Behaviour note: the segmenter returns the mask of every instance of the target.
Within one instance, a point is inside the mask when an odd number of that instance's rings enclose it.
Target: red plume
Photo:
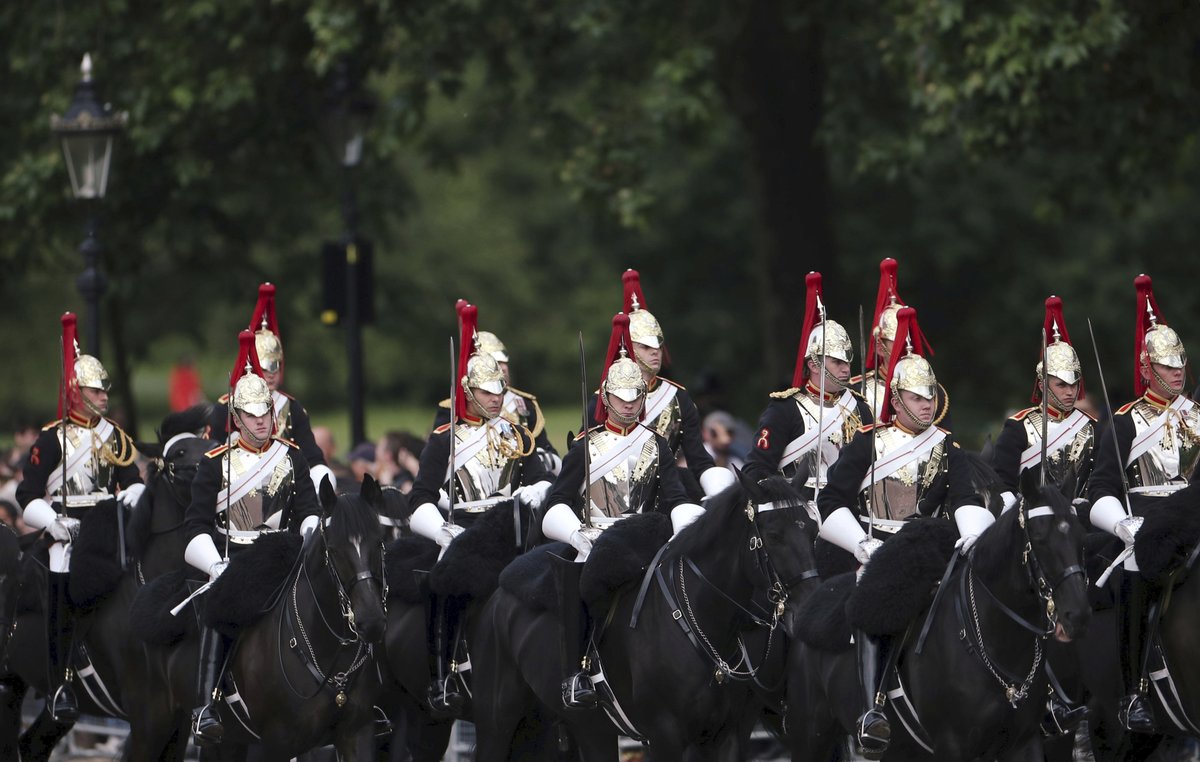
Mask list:
[[[806,305],[792,384],[796,388],[802,387],[808,374],[807,370],[806,351],[809,335],[819,320],[818,300],[822,297],[822,275],[817,272],[809,272],[806,277]]]
[[[879,423],[889,423],[892,418],[891,397],[891,381],[899,360],[907,354],[907,344],[911,338],[912,354],[924,356],[927,349],[917,320],[916,309],[905,307],[898,311],[898,324],[896,336],[889,359],[884,398],[879,419]]]
[[[270,283],[264,283],[259,286],[258,300],[248,329],[252,332],[256,332],[262,328],[265,320],[266,328],[276,335],[280,336],[276,312],[275,298],[276,294],[276,287]]]
[[[873,336],[878,326],[884,308],[890,304],[894,298],[896,303],[904,307],[905,303],[900,297],[897,291],[897,276],[898,262],[892,258],[885,258],[880,263],[880,277],[874,314],[871,326]],[[864,347],[867,369],[874,369],[876,365],[876,353]]]
[[[62,357],[63,365],[61,379],[62,386],[60,389],[58,415],[60,419],[66,415],[74,405],[79,394],[75,381],[74,367],[77,355],[77,318],[74,313],[66,312],[61,316],[62,330]]]
[[[607,376],[608,370],[620,356],[620,351],[623,346],[631,360],[632,344],[629,331],[630,320],[625,313],[617,313],[612,320],[612,330],[601,377],[601,383]],[[603,393],[597,395],[597,402],[594,416],[597,423],[606,423],[608,415]]]
[[[1152,282],[1150,276],[1141,274],[1136,277],[1134,282],[1137,294],[1137,308],[1135,342],[1135,395],[1140,396],[1145,393],[1148,385],[1142,376],[1141,365],[1146,333],[1151,326],[1150,315],[1152,310],[1158,324],[1166,325],[1159,310],[1152,288]]]
[[[623,287],[624,291],[623,304],[623,312],[626,314],[633,312],[635,308],[633,305],[634,297],[636,297],[637,305],[637,309],[649,309],[640,283],[640,276],[637,270],[627,269],[622,276]]]
[[[1071,344],[1065,320],[1062,301],[1060,297],[1053,295],[1045,300],[1045,315],[1043,329],[1047,345],[1054,343],[1056,328],[1062,343]],[[1037,381],[1035,383],[1032,398],[1033,403],[1038,403],[1042,400]],[[1084,388],[1081,374],[1078,399],[1084,399]]]
[[[457,370],[457,381],[454,388],[456,418],[461,419],[467,415],[467,400],[461,381],[466,377],[468,360],[474,351],[474,343],[477,330],[477,306],[464,303],[459,311],[460,331],[459,360]]]
[[[230,375],[230,390],[231,394],[237,382],[246,372],[246,366],[248,361],[254,374],[262,377],[263,373],[258,359],[254,336],[254,332],[250,330],[244,330],[239,333],[239,353]]]

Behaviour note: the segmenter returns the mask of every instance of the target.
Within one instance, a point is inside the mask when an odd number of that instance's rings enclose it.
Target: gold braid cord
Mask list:
[[[100,456],[107,462],[118,467],[123,467],[132,464],[137,454],[136,447],[131,437],[119,427],[114,427],[114,437],[101,449]]]

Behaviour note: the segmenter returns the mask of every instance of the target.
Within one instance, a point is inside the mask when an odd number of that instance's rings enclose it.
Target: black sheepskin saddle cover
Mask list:
[[[1200,495],[1191,486],[1165,498],[1160,498],[1144,512],[1145,519],[1135,538],[1135,552],[1138,565],[1144,578],[1155,584],[1165,584],[1171,574],[1183,566],[1200,539]],[[1135,513],[1141,515],[1138,504],[1134,504]]]
[[[601,611],[611,596],[624,585],[640,580],[659,549],[670,540],[672,529],[670,518],[665,514],[653,512],[633,515],[607,528],[595,542],[580,577],[580,595],[592,611]]]
[[[931,518],[911,520],[879,549],[873,554],[848,602],[847,614],[851,625],[871,635],[888,635],[903,631],[928,603],[952,556],[958,533],[955,523],[942,519]]]
[[[229,637],[235,637],[244,628],[254,623],[269,610],[277,594],[288,581],[289,574],[295,566],[302,549],[303,540],[300,535],[290,532],[277,532],[262,536],[251,545],[233,555],[229,565],[206,595],[203,607],[207,624]]]
[[[92,610],[108,595],[114,591],[120,581],[122,574],[119,552],[117,510],[124,510],[124,506],[114,499],[101,502],[90,509],[83,515],[77,539],[72,543],[68,593],[73,606],[81,610]]]
[[[804,643],[819,650],[835,652],[847,650],[852,646],[852,629],[846,614],[847,602],[855,587],[855,576],[853,572],[847,572],[822,581],[821,586],[813,592],[800,608],[797,618],[798,624],[796,636]]]
[[[195,602],[181,610],[178,616],[172,616],[170,610],[184,600],[194,588],[204,581],[205,575],[189,566],[156,577],[140,588],[134,600],[129,613],[132,634],[146,644],[152,646],[172,646],[198,629]]]
[[[571,561],[575,558],[576,552],[574,548],[562,542],[550,542],[539,546],[519,556],[502,571],[499,580],[500,587],[514,596],[526,606],[534,610],[557,612],[559,608],[556,581],[553,568],[554,559],[552,555]]]
[[[518,555],[519,549],[515,541],[512,503],[505,502],[491,508],[463,532],[450,544],[442,558],[433,568],[430,578],[431,589],[439,595],[461,597],[483,601],[497,589],[500,573]]]
[[[435,565],[440,548],[434,541],[415,535],[399,537],[386,548],[385,571],[388,587],[388,598],[411,604],[423,603],[428,595],[420,581]]]

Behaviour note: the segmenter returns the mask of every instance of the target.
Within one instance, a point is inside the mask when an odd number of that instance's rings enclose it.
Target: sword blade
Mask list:
[[[583,504],[581,517],[584,524],[589,528],[593,526],[590,509],[590,500],[589,496],[591,463],[589,438],[587,433],[590,427],[587,412],[588,387],[586,379],[586,365],[584,344],[581,330],[578,335],[581,390],[581,429],[582,439],[580,445],[583,449],[585,471],[582,489]]]
[[[1110,430],[1114,424],[1112,410],[1095,337],[1092,322],[1089,317],[1087,321],[1091,340],[1104,399],[1105,410],[1107,414]],[[1128,517],[1133,515],[1129,499],[1129,487],[1125,471],[1125,467],[1116,438],[1114,428],[1112,438],[1118,470],[1120,474],[1123,489],[1125,506]]]

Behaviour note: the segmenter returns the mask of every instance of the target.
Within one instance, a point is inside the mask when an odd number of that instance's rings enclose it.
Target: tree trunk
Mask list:
[[[832,191],[825,152],[816,139],[823,112],[822,102],[825,74],[822,52],[822,26],[814,13],[798,26],[779,0],[752,0],[744,15],[742,27],[721,59],[719,75],[727,98],[745,133],[758,209],[754,259],[759,291],[759,314],[766,383],[771,387],[790,379],[803,318],[806,273],[812,270],[830,269],[835,253],[830,197]]]

